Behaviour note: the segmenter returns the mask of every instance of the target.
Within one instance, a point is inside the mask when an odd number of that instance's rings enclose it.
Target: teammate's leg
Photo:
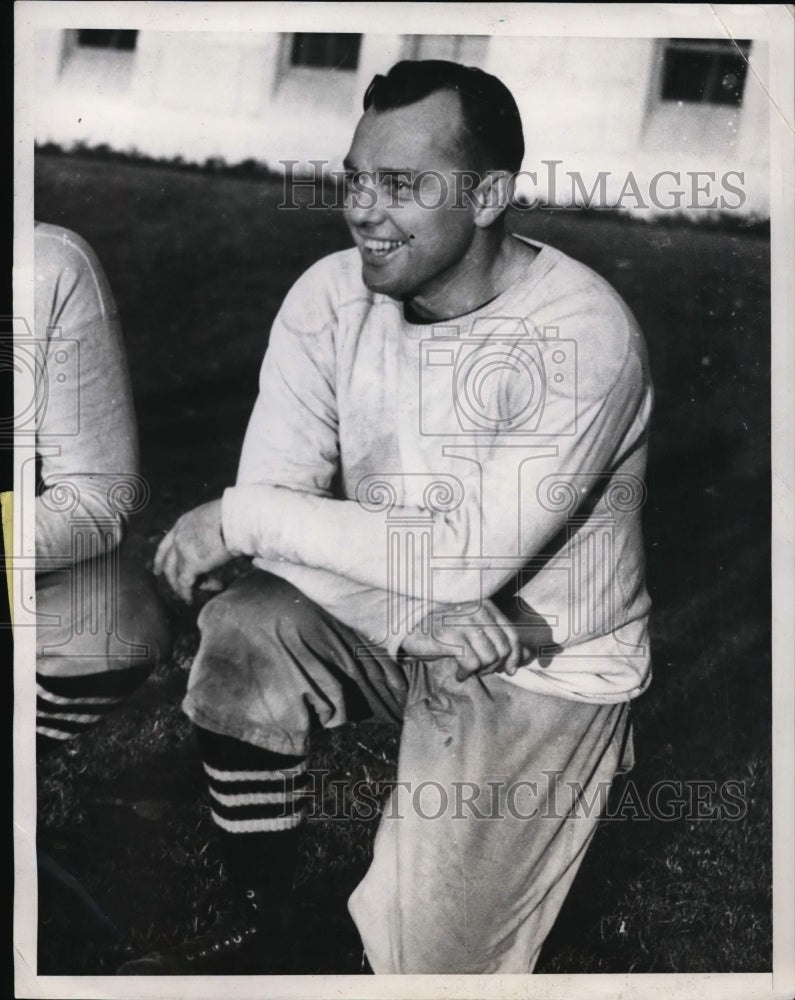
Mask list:
[[[138,687],[157,662],[170,655],[171,639],[168,617],[150,574],[116,550],[105,557],[80,563],[65,570],[44,574],[37,578],[37,614],[40,622],[37,632],[37,742],[39,753],[63,744],[91,727]]]

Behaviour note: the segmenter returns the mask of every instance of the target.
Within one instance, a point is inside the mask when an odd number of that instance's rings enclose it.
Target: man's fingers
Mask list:
[[[173,545],[167,553],[163,562],[163,567],[162,571],[172,589],[177,592],[178,588],[179,566],[178,554],[176,549]]]
[[[487,600],[477,613],[478,627],[461,626],[456,637],[457,641],[466,643],[467,648],[463,657],[458,657],[459,667],[457,674],[458,680],[463,680],[475,673],[486,675],[502,671],[514,675],[523,661],[523,651],[518,629],[497,607]]]
[[[185,552],[176,543],[173,548],[175,559],[173,566],[173,575],[172,586],[186,604],[191,604],[193,596],[193,587],[198,577],[198,573],[192,561],[187,558]]]
[[[463,658],[459,658],[459,668],[457,672],[458,679],[462,680],[476,672],[483,672],[486,668],[499,661],[499,655],[485,627],[481,625],[475,628],[469,627],[462,628],[459,641],[463,641],[465,645],[465,653]]]
[[[480,630],[467,629],[467,633],[472,637],[474,650],[480,661],[480,665],[476,672],[480,675],[487,675],[503,670],[507,661],[518,655],[518,645],[515,634],[508,619],[498,611],[490,601],[486,601],[477,613],[481,624]]]
[[[167,556],[173,545],[174,535],[173,529],[170,529],[161,541],[156,552],[153,566],[153,570],[156,575],[161,575],[164,571],[163,567]]]
[[[481,666],[480,658],[472,645],[471,638],[466,629],[460,629],[451,641],[462,646],[463,646],[463,653],[457,654],[454,658],[457,665],[456,674],[457,680],[462,681],[478,670]]]
[[[478,672],[483,675],[494,673],[502,669],[504,664],[511,654],[511,646],[502,628],[495,623],[485,626],[483,634],[488,640],[494,650],[494,655],[488,662],[484,662],[482,669]]]
[[[523,652],[518,628],[496,606],[491,605],[490,610],[496,625],[500,627],[501,634],[508,647],[508,651],[500,669],[511,676],[515,674],[521,664]]]
[[[173,544],[166,553],[162,561],[162,573],[166,578],[173,591],[181,598],[187,602],[190,600],[190,588],[188,588],[188,596],[185,597],[184,574],[177,547]]]
[[[484,613],[492,618],[493,624],[490,629],[489,634],[499,653],[499,661],[490,668],[487,672],[491,673],[501,671],[513,671],[517,668],[520,654],[520,648],[517,631],[507,617],[494,605],[489,601],[484,604]]]
[[[220,501],[212,501],[180,516],[161,542],[155,555],[154,570],[157,574],[165,575],[173,591],[184,601],[190,603],[193,597],[193,590],[199,577],[228,561],[232,556],[223,543],[220,530]]]
[[[459,613],[459,621],[445,626],[438,640],[442,648],[463,647],[462,653],[452,655],[457,663],[456,677],[460,682],[475,673],[485,675],[503,671],[512,676],[527,659],[517,626],[490,601],[485,600],[480,608],[464,614],[462,609]]]
[[[182,575],[178,579],[178,592],[185,603],[190,604],[193,598],[193,588],[196,578],[195,574]]]

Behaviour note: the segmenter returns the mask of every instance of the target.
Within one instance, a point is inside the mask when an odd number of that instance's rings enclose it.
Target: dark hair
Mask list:
[[[377,112],[404,107],[442,90],[454,91],[459,95],[465,129],[475,145],[475,153],[483,169],[519,171],[524,154],[524,142],[520,114],[512,94],[500,80],[480,69],[442,60],[404,61],[394,65],[386,75],[375,75],[365,93],[363,103],[365,110],[373,106]]]

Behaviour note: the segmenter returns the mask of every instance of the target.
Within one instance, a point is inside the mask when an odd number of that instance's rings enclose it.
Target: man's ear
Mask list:
[[[507,171],[491,171],[486,173],[479,185],[472,194],[472,201],[475,225],[481,228],[488,228],[503,214],[509,205],[513,190],[513,176]]]

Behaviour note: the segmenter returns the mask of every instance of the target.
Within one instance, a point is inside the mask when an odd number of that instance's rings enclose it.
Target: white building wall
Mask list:
[[[767,76],[766,46],[754,46],[741,107],[661,101],[658,96],[664,43],[659,39],[494,38],[484,68],[500,76],[516,96],[523,120],[527,152],[523,169],[536,174],[537,183],[528,177],[520,188],[525,194],[560,202],[582,201],[581,188],[569,174],[580,174],[586,192],[593,190],[601,172],[607,174],[604,183],[609,205],[624,195],[623,207],[636,209],[632,179],[652,215],[658,214],[649,193],[652,187],[663,206],[676,203],[675,191],[682,191],[681,205],[691,203],[694,183],[705,189],[694,200],[701,206],[727,193],[720,180],[731,170],[745,174],[743,214],[768,217],[768,111],[762,82]],[[715,174],[714,184],[706,175],[696,181],[692,174]],[[738,199],[733,195],[727,199],[734,206]],[[729,183],[741,183],[732,176]]]
[[[363,93],[372,76],[402,58],[450,58],[480,66],[500,77],[514,93],[524,122],[527,152],[522,190],[529,196],[566,203],[583,198],[571,175],[576,172],[589,192],[603,173],[608,205],[618,200],[631,174],[644,196],[661,170],[681,175],[658,180],[658,197],[690,185],[689,171],[714,172],[719,194],[721,177],[729,170],[744,173],[745,214],[766,216],[768,178],[767,99],[761,82],[767,75],[765,46],[753,46],[742,107],[661,102],[658,97],[664,43],[654,39],[615,39],[371,34],[363,36],[357,70],[338,71],[290,65],[291,36],[256,32],[140,32],[135,52],[77,48],[75,31],[39,31],[36,36],[37,86],[36,139],[70,148],[78,143],[195,162],[216,157],[232,163],[254,158],[278,170],[281,160],[326,160],[337,169],[359,116]],[[621,203],[630,210],[639,208],[631,195]]]

